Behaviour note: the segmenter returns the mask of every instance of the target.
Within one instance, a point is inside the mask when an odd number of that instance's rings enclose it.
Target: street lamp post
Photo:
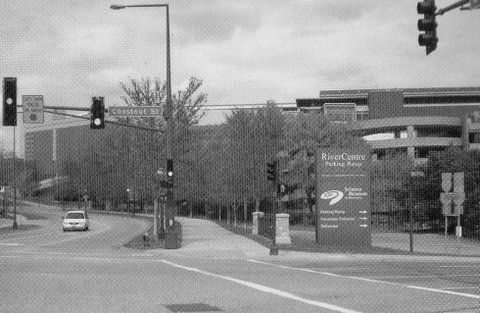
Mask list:
[[[166,137],[167,135],[166,151],[167,161],[166,159],[167,169],[169,164],[173,165],[173,153],[172,148],[174,127],[172,118],[173,108],[171,92],[171,73],[170,50],[170,33],[169,10],[169,5],[167,4],[132,5],[117,5],[113,4],[109,8],[116,10],[133,7],[166,7],[166,87],[167,91],[164,115],[167,124]],[[167,189],[166,210],[166,218],[168,222],[166,226],[167,236],[173,233],[174,219],[175,215],[173,201],[173,186],[171,186]],[[169,247],[167,243],[167,248],[176,248],[176,243],[173,247]]]

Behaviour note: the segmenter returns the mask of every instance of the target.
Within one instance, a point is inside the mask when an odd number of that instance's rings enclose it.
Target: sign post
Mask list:
[[[410,252],[413,252],[413,200],[412,187],[410,187],[410,206],[409,210],[410,228],[409,232],[410,244]],[[425,176],[424,172],[418,171],[413,171],[410,173],[411,179],[411,183],[413,183],[413,179],[416,178],[421,178]]]
[[[442,187],[443,193],[440,194],[440,200],[443,205],[443,214],[445,217],[445,238],[448,234],[447,227],[448,229],[448,216],[457,216],[456,237],[462,237],[462,228],[460,224],[460,217],[463,213],[463,204],[465,200],[464,185],[464,172],[457,172],[455,173],[442,173]],[[452,188],[453,184],[453,192],[451,192]],[[451,182],[453,177],[453,183]]]

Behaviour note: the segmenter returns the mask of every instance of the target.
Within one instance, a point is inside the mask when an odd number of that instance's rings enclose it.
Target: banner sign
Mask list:
[[[370,179],[369,175],[371,156],[368,148],[359,148],[355,149],[318,149],[316,156],[316,185],[317,243],[333,246],[371,246],[370,185]]]

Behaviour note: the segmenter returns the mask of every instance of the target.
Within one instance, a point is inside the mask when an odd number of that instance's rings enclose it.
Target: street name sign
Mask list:
[[[159,117],[163,114],[160,106],[114,106],[108,108],[108,113],[110,117]]]
[[[23,122],[26,124],[44,124],[44,110],[43,95],[22,95],[23,118]]]
[[[316,204],[317,224],[316,239],[317,243],[330,246],[360,246],[367,247],[371,246],[370,182],[369,173],[371,159],[369,149],[365,147],[353,149],[318,149],[316,156]]]

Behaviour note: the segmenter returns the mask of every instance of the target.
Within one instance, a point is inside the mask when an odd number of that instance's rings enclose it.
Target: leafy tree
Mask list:
[[[397,221],[401,224],[397,225],[403,227],[403,223],[407,217],[406,212],[410,203],[410,191],[415,190],[413,185],[411,187],[410,173],[413,169],[414,165],[413,161],[406,153],[388,153],[383,159],[373,162],[371,172],[371,193],[372,213],[377,215],[381,221],[387,222],[389,226],[395,226]]]
[[[464,188],[465,192],[464,213],[462,217],[462,225],[464,225],[464,232],[466,236],[480,236],[480,172],[480,150],[463,151],[457,147],[451,146],[444,151],[430,153],[427,164],[425,168],[425,181],[423,185],[418,186],[419,194],[427,201],[434,204],[432,212],[429,212],[429,217],[433,219],[443,219],[442,206],[439,200],[440,195],[443,191],[441,186],[442,182],[441,173],[447,173],[464,172]]]
[[[197,93],[202,85],[202,81],[195,77],[191,77],[185,90],[179,90],[176,94],[172,94],[172,100],[173,108],[172,115],[177,125],[186,126],[197,125],[204,114],[201,110],[202,106],[206,103],[207,97],[205,93]],[[121,98],[127,106],[161,106],[163,111],[165,110],[166,96],[166,84],[158,78],[152,78],[146,77],[139,80],[130,78],[128,83],[120,83],[121,88],[126,93]],[[128,118],[138,124],[147,125],[165,132],[166,121],[162,118],[152,117],[143,117],[141,118]]]
[[[304,191],[304,195],[308,200],[310,212],[313,212],[315,181],[315,155],[320,148],[337,147],[349,147],[362,146],[367,145],[361,139],[351,134],[343,124],[332,123],[321,114],[299,113],[287,119],[284,146],[290,160],[287,166],[288,174],[286,178],[287,184],[296,188]]]
[[[227,152],[226,160],[230,175],[227,179],[227,184],[232,208],[234,215],[234,222],[236,223],[237,212],[239,207],[243,203],[244,216],[247,217],[247,209],[249,201],[255,201],[258,208],[258,203],[269,194],[268,189],[269,184],[266,179],[266,163],[271,161],[281,149],[281,143],[283,139],[285,121],[280,109],[274,102],[269,101],[264,108],[249,111],[243,110],[234,110],[227,118],[226,124],[227,148]]]

